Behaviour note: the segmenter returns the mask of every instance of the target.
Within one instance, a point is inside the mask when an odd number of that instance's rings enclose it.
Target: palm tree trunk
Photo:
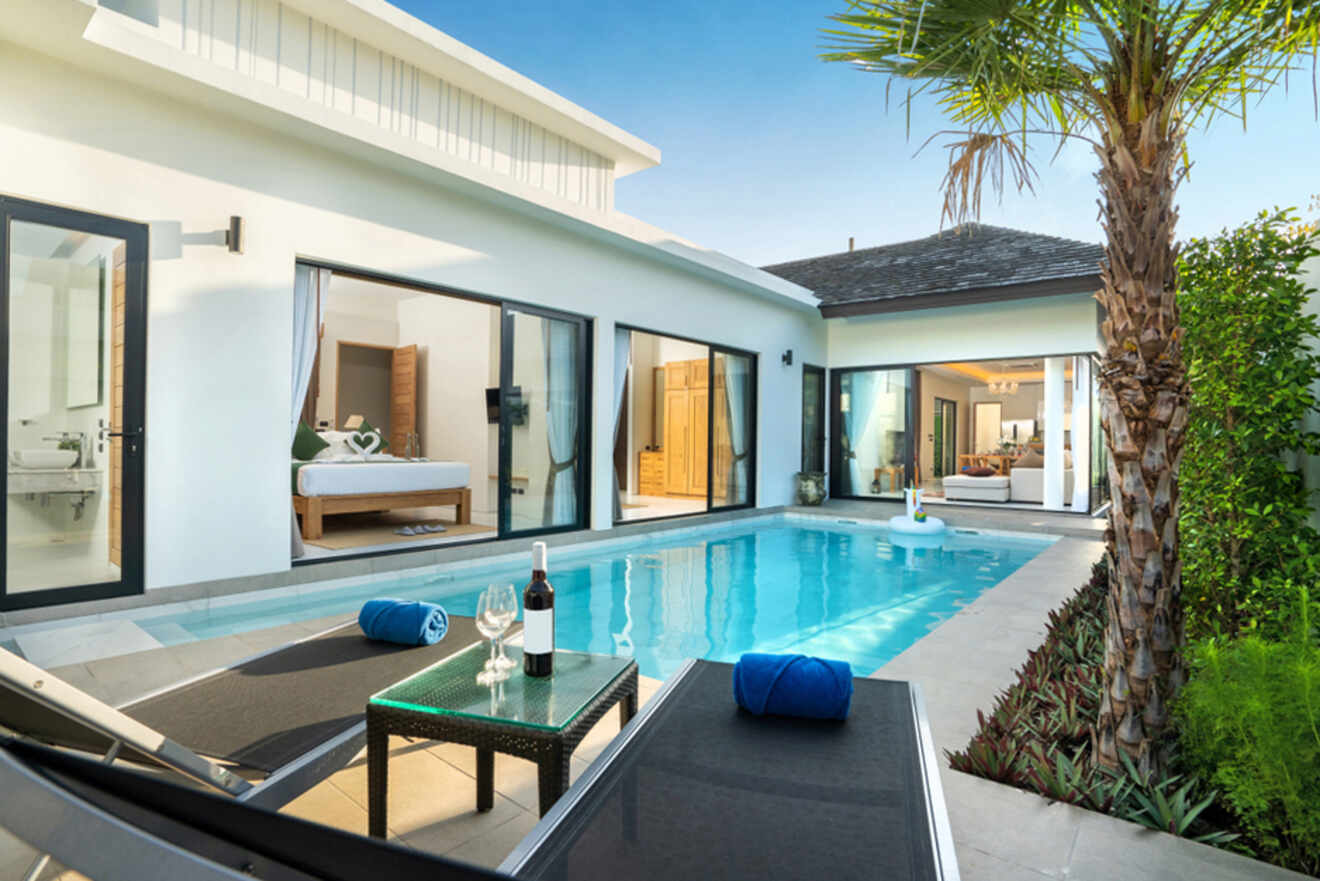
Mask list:
[[[1105,642],[1104,694],[1095,731],[1094,755],[1103,766],[1116,767],[1121,750],[1145,769],[1162,764],[1161,737],[1167,722],[1167,703],[1185,681],[1180,652],[1184,639],[1178,536],[1178,473],[1188,412],[1188,389],[1181,349],[1174,236],[1177,213],[1173,205],[1182,135],[1176,123],[1160,126],[1160,107],[1149,108],[1141,123],[1115,126],[1100,152],[1102,207],[1107,243],[1099,299],[1107,314],[1101,328],[1105,349],[1098,379],[1113,501],[1106,535],[1109,570],[1108,621]]]

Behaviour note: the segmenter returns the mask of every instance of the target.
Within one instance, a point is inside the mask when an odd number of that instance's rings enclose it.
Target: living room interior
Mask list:
[[[934,364],[915,367],[919,448],[915,458],[924,500],[931,503],[976,504],[1089,512],[1091,505],[1091,460],[1093,416],[1098,417],[1098,408],[1092,406],[1088,357],[1053,357]]]

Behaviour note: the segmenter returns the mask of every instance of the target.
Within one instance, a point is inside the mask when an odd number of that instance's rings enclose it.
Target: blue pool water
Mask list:
[[[582,551],[552,551],[550,578],[556,592],[556,640],[560,648],[636,656],[642,675],[664,679],[691,656],[732,662],[744,651],[799,652],[848,660],[861,675],[874,671],[1051,544],[1055,539],[958,532],[935,538],[894,535],[878,527],[781,517],[772,520],[640,540]],[[524,562],[352,584],[218,606],[138,621],[140,627],[167,644],[358,610],[365,598],[395,596],[442,602],[451,613],[473,615],[478,592],[490,583],[526,583],[529,563]]]

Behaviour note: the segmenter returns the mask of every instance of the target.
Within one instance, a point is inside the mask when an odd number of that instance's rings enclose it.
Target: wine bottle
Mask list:
[[[545,542],[534,542],[532,550],[533,563],[531,580],[524,590],[524,671],[526,675],[538,677],[550,676],[553,672],[554,634],[554,591],[547,579],[547,548]]]

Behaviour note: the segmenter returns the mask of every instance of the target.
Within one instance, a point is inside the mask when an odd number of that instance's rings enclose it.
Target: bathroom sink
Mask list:
[[[76,450],[41,449],[31,449],[29,450],[16,450],[11,455],[14,464],[20,467],[31,469],[61,469],[70,467],[76,462],[78,455]]]

